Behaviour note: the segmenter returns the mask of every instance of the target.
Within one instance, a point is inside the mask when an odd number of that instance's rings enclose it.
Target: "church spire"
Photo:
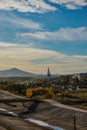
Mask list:
[[[51,77],[50,70],[48,66],[47,76],[50,80]]]

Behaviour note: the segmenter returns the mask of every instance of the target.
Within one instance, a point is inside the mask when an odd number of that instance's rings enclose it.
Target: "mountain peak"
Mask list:
[[[10,68],[12,69],[8,69],[11,70],[18,70],[18,68]]]
[[[8,70],[15,71],[23,71],[17,68],[12,68]]]
[[[14,70],[18,70],[18,68],[14,68],[16,67],[10,69]]]
[[[34,74],[29,72],[23,71],[17,68],[12,68],[12,69],[0,71],[0,77],[31,77],[36,75]]]

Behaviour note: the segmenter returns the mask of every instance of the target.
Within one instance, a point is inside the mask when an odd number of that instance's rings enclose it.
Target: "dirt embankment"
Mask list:
[[[50,128],[41,127],[32,123],[29,123],[23,120],[26,118],[31,118],[36,119],[47,122],[48,123],[54,126],[58,126],[65,129],[66,130],[74,130],[74,123],[73,118],[75,114],[76,118],[76,124],[77,130],[87,130],[87,114],[85,113],[79,112],[72,110],[61,108],[53,106],[50,104],[46,102],[28,102],[26,103],[13,103],[7,104],[9,103],[5,104],[1,103],[0,106],[2,108],[4,108],[8,110],[9,111],[11,111],[18,114],[20,116],[17,118],[9,116],[7,116],[4,114],[0,113],[0,121],[4,121],[2,122],[6,123],[14,128],[16,128],[16,130],[46,130],[47,128],[47,130]]]
[[[24,118],[16,116],[14,118],[14,115],[13,117],[11,113],[17,113],[17,114],[26,112],[27,110],[27,108],[23,106],[25,105],[22,103],[16,102],[18,103],[10,103],[6,102],[4,103],[0,103],[0,130],[51,130],[50,128],[46,127],[42,127],[33,123],[25,121],[26,117]],[[10,92],[5,92],[0,90],[0,99],[12,99],[16,98],[16,96],[12,94],[8,93]],[[17,96],[17,98],[21,98],[22,97]],[[30,102],[29,104],[31,104]],[[7,112],[11,112],[9,113]]]
[[[56,126],[58,126],[67,130],[74,130],[74,114],[76,117],[76,124],[77,130],[87,130],[87,114],[85,113],[75,111],[67,109],[57,107],[53,106],[52,105],[45,102],[41,102],[38,106],[36,110],[32,113],[28,114],[29,112],[28,110],[27,113],[21,116],[27,117],[25,116],[29,117],[30,115],[30,117],[35,119],[42,120],[49,123],[50,124]],[[27,105],[29,106],[28,103]]]
[[[45,127],[41,127],[33,123],[24,121],[23,119],[19,119],[18,117],[18,119],[14,117],[8,116],[3,116],[1,117],[0,115],[0,123],[1,127],[0,125],[0,130],[45,130],[43,129],[48,130],[52,130],[50,129]]]

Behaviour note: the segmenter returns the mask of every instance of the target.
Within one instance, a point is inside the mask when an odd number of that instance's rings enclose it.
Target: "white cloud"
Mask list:
[[[72,10],[81,8],[82,7],[87,6],[87,1],[85,0],[49,0],[50,2],[58,4],[62,6],[64,6],[68,9],[72,9]]]
[[[12,43],[0,42],[0,47],[3,48],[9,48],[18,47],[16,48],[20,47],[20,44],[16,43]],[[21,44],[21,48],[24,47],[28,47],[26,46],[31,47],[35,44],[31,43],[28,43],[30,44],[25,45],[27,44],[23,45],[25,44]]]
[[[17,33],[17,36],[21,37],[20,36],[24,38],[25,38],[28,37],[26,38],[36,39],[43,40],[47,40],[47,34],[50,32],[38,32],[32,33],[28,32],[30,33]]]
[[[42,27],[42,25],[38,23],[33,21],[33,20],[21,18],[22,17],[18,17],[14,15],[9,14],[11,15],[7,14],[9,15],[4,14],[0,14],[0,21],[2,25],[5,21],[7,25],[10,25],[11,28],[11,24],[13,29],[13,27],[17,28],[15,27],[21,28],[34,29],[41,29]],[[8,24],[8,23],[9,23],[10,24]],[[5,25],[4,24],[4,26],[5,26]]]
[[[17,35],[22,37],[35,39],[44,40],[59,41],[80,41],[87,40],[87,27],[81,27],[77,28],[62,28],[55,32],[42,32],[28,33],[23,33]]]
[[[74,57],[82,59],[87,60],[87,55],[74,55]]]
[[[44,0],[0,0],[0,9],[3,10],[15,10],[15,9],[19,11],[20,12],[31,12],[31,13],[35,12],[39,13],[43,13],[51,11],[55,11],[56,9],[57,8],[53,7],[45,2]]]
[[[43,0],[0,0],[0,10],[16,10],[20,12],[24,12],[37,13],[43,13],[57,10],[57,9],[56,7],[51,5],[45,2],[47,1]],[[78,9],[82,7],[87,6],[87,1],[85,0],[47,0],[50,2],[58,4],[62,6],[65,6],[66,8],[74,10],[74,9]]]
[[[16,44],[12,44],[8,43],[0,42],[0,47],[15,47],[19,45]]]
[[[17,44],[14,46],[10,44],[12,43],[0,43],[0,46],[3,46],[2,44],[4,44],[4,47],[2,48],[0,47],[0,70],[2,69],[6,69],[16,67],[24,70],[29,71],[36,73],[46,73],[48,65],[50,68],[52,73],[63,73],[80,72],[86,72],[87,68],[87,61],[82,58],[79,58],[75,56],[70,56],[54,51],[35,48],[33,48],[28,45],[24,46],[20,45],[17,46]],[[9,47],[6,46],[8,45]]]

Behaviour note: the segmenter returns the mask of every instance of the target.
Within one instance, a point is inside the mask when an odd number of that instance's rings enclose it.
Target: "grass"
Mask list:
[[[83,98],[87,99],[87,91],[83,90],[85,91],[80,91],[82,90],[74,92],[73,91],[72,95],[79,98]]]
[[[62,96],[56,98],[58,101],[64,104],[71,105],[75,107],[87,110],[87,89],[85,90],[76,90],[68,92],[69,91],[64,92]]]

